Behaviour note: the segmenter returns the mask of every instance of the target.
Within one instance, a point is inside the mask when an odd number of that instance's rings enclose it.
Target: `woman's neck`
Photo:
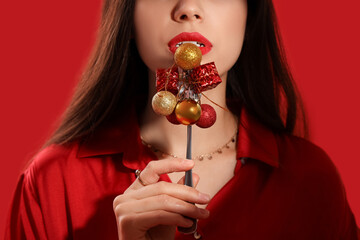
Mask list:
[[[163,152],[175,155],[179,157],[185,158],[187,133],[185,125],[175,125],[171,123],[163,116],[157,115],[153,110],[151,104],[152,97],[156,93],[155,84],[155,76],[153,73],[149,73],[149,83],[150,83],[148,104],[147,105],[144,113],[141,118],[140,125],[140,129],[141,135],[144,140]],[[192,155],[196,156],[212,152],[222,146],[234,135],[237,130],[238,125],[237,121],[237,117],[233,115],[230,111],[226,111],[217,106],[216,106],[203,96],[201,99],[202,104],[206,103],[214,107],[217,114],[217,118],[215,124],[209,128],[203,129],[194,125],[192,129]],[[215,88],[205,92],[206,96],[219,105],[226,108],[226,76],[222,76],[223,82]]]

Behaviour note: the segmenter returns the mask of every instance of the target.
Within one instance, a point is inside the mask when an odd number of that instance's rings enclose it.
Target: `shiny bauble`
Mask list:
[[[154,111],[158,114],[165,116],[170,115],[173,111],[177,103],[177,99],[176,99],[175,95],[168,91],[159,91],[153,96],[152,101],[152,107]]]
[[[201,115],[199,119],[196,123],[197,126],[201,128],[208,128],[212,126],[216,121],[216,113],[215,109],[211,106],[207,104],[201,104]]]
[[[175,108],[175,114],[177,119],[180,123],[185,125],[189,125],[193,124],[197,122],[201,115],[201,106],[193,100],[189,99],[187,99],[183,101],[178,103]]]
[[[184,43],[177,48],[174,55],[174,60],[177,66],[178,66],[184,70],[190,70],[200,65],[202,58],[202,54],[200,48],[195,45],[196,44],[188,43]]]
[[[173,111],[172,114],[171,114],[167,116],[166,117],[169,122],[175,125],[179,125],[180,123],[177,119],[175,113],[175,111]]]

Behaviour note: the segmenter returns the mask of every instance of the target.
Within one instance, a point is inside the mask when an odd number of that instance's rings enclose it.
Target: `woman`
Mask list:
[[[301,130],[306,124],[301,124],[302,110],[282,51],[271,1],[219,0],[208,1],[182,0],[106,0],[104,6],[99,38],[88,67],[60,126],[46,146],[34,159],[20,179],[12,206],[11,218],[8,223],[6,237],[10,239],[24,238],[29,239],[115,239],[192,239],[196,238],[211,239],[356,239],[356,224],[347,201],[343,185],[335,167],[322,150],[303,139],[294,136],[297,127]],[[151,99],[155,92],[155,71],[160,68],[169,68],[173,63],[173,41],[200,41],[206,50],[202,64],[214,61],[223,83],[205,94],[218,105],[227,107],[232,111],[225,111],[215,106],[217,113],[216,123],[208,129],[193,128],[193,160],[185,160],[186,132],[183,127],[170,124],[164,117],[156,115],[151,108]],[[194,223],[187,218],[199,219],[197,231],[189,236],[176,231],[176,226],[189,227]],[[183,172],[191,169],[195,172],[193,176],[196,189],[184,186]],[[201,154],[211,158],[200,161]],[[213,103],[203,98],[202,103]]]

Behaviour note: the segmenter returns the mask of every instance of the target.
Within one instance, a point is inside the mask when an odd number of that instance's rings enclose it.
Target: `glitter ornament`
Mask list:
[[[199,119],[196,123],[197,126],[201,128],[208,128],[212,126],[215,123],[216,119],[216,112],[213,107],[207,104],[201,104],[201,115]]]
[[[199,119],[201,115],[201,106],[193,100],[189,99],[187,99],[183,101],[178,103],[175,108],[175,114],[178,121],[182,124],[186,125],[190,125],[196,123]]]
[[[191,70],[188,74],[187,78],[192,85],[196,93],[200,93],[214,88],[222,82],[217,70],[214,62],[210,62],[199,66]],[[166,90],[171,92],[176,95],[178,91],[178,86],[181,81],[179,78],[178,66],[174,66],[167,69],[157,69],[156,74],[156,87],[157,91],[164,90],[166,85]]]
[[[171,92],[167,91],[160,91],[155,94],[152,99],[152,107],[154,111],[158,114],[166,116],[171,114],[173,111],[176,105],[177,101],[176,97]]]
[[[174,55],[174,60],[177,66],[178,66],[184,70],[190,70],[200,65],[202,58],[202,54],[200,48],[195,45],[191,43],[184,43],[177,48]]]

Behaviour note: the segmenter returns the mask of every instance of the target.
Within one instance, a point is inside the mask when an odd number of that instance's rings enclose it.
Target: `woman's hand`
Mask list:
[[[187,227],[191,227],[193,222],[183,216],[198,219],[203,219],[209,216],[208,210],[196,207],[193,203],[202,204],[207,204],[210,200],[209,195],[201,193],[194,188],[183,185],[184,178],[180,179],[178,184],[165,182],[158,182],[161,174],[185,171],[192,169],[194,165],[194,161],[183,159],[176,158],[172,159],[165,159],[150,162],[147,166],[141,173],[141,179],[144,185],[137,179],[123,194],[118,196],[114,199],[113,208],[116,216],[118,229],[119,239],[154,239],[174,239],[176,226]],[[195,186],[199,179],[197,175],[193,173],[193,179]]]

